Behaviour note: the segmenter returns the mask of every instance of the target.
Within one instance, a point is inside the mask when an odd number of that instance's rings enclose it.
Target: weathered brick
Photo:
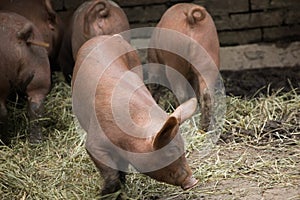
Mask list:
[[[188,3],[192,2],[192,0],[168,0],[172,3]]]
[[[280,9],[285,8],[300,8],[300,1],[298,0],[271,0],[270,5],[269,4],[270,8],[282,8]]]
[[[252,10],[259,10],[264,9],[262,10],[269,8],[269,0],[252,0],[250,1],[251,9]]]
[[[300,25],[296,25],[294,26],[278,27],[264,28],[263,31],[263,40],[268,42],[272,41],[281,40],[289,40],[293,41],[296,40],[300,40]]]
[[[146,7],[143,22],[147,22],[149,21],[153,22],[155,21],[159,21],[161,17],[167,9],[168,8],[164,5],[154,5],[156,6]]]
[[[163,4],[170,1],[171,0],[115,0],[115,2],[117,2],[120,6],[124,7],[131,6],[137,6],[153,4]]]
[[[124,12],[127,14],[129,21],[133,23],[137,22],[141,23],[150,22],[155,22],[159,21],[161,17],[167,8],[165,5],[155,5],[146,7],[141,6],[126,8],[124,8]]]
[[[131,26],[130,27],[134,29],[135,28],[150,27],[154,27],[158,24],[157,23],[151,22],[148,22],[144,23],[139,23],[131,24]]]
[[[247,0],[195,0],[194,3],[205,6],[209,12],[213,15],[219,14],[241,12],[245,12],[249,11],[249,1]]]
[[[220,52],[221,70],[233,70],[252,69],[256,68],[277,67],[283,67],[289,70],[287,67],[293,67],[300,66],[300,42],[293,42],[287,46],[281,47],[276,44],[258,44],[244,45],[233,47],[221,47]],[[282,77],[284,80],[285,78],[283,75]]]
[[[193,3],[199,5],[206,7],[208,2],[208,0],[194,0]]]
[[[251,30],[233,31],[219,32],[218,34],[221,46],[238,45],[252,43],[257,42],[261,42],[262,40],[262,33],[261,29],[249,29]]]
[[[265,9],[263,10],[272,9],[276,9],[295,8],[300,8],[300,1],[298,0],[262,0],[251,0],[250,2],[252,11],[253,10],[255,10],[260,9],[258,10]]]
[[[73,10],[75,9],[84,2],[87,0],[64,0],[64,7],[68,10]]]
[[[123,9],[127,16],[130,23],[135,23],[142,22],[144,18],[145,11],[144,7],[140,6],[136,6],[138,7],[123,8]]]
[[[279,10],[280,11],[275,11],[257,12],[253,13],[237,14],[232,14],[231,16],[230,25],[232,29],[254,28],[257,27],[275,26],[279,26],[284,23],[283,22],[284,18],[284,14],[283,11]]]
[[[300,30],[299,26],[300,22],[300,0],[113,0],[116,2],[123,8],[129,19],[131,28],[155,26],[167,8],[176,3],[183,2],[192,2],[204,6],[213,18],[219,33],[221,45],[234,45],[265,41],[269,42],[284,39],[299,39]],[[54,9],[57,10],[63,19],[67,20],[74,9],[78,7],[82,3],[88,0],[52,0]],[[147,31],[141,35],[147,36]]]
[[[219,15],[217,16],[212,16],[214,22],[217,29],[218,30],[220,31],[225,30],[230,30],[233,28],[230,26],[231,20],[229,17],[229,15]]]
[[[294,9],[292,10],[287,11],[286,15],[286,19],[284,20],[285,24],[296,24],[298,23],[299,25],[300,21],[300,14],[299,10]]]

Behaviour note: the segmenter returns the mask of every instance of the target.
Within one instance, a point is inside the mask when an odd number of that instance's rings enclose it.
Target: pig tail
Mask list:
[[[206,16],[205,8],[201,7],[197,7],[190,9],[187,14],[187,19],[189,24],[194,24],[198,21],[199,21],[203,20]]]
[[[109,13],[109,8],[110,4],[105,0],[106,1],[100,0],[98,0],[94,2],[93,3],[88,9],[86,13],[88,13],[84,16],[84,20],[83,31],[86,36],[90,34],[90,23],[97,18],[97,14],[99,13],[100,17],[107,17]],[[97,11],[97,6],[100,6]]]

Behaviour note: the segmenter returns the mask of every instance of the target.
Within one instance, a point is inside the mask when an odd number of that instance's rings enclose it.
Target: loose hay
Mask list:
[[[276,93],[272,95],[246,100],[236,97],[227,97],[227,110],[223,133],[220,141],[209,153],[205,158],[194,152],[202,147],[205,135],[199,133],[195,122],[199,116],[185,122],[182,128],[182,134],[186,137],[188,159],[196,177],[200,180],[200,184],[191,190],[183,191],[180,188],[157,182],[143,175],[134,173],[127,175],[123,196],[129,199],[239,199],[249,196],[250,185],[263,197],[265,191],[278,187],[287,188],[293,191],[299,191],[300,175],[299,171],[300,165],[299,137],[300,131],[300,95],[293,91],[282,94]],[[11,134],[14,136],[11,147],[0,146],[0,199],[96,199],[101,189],[101,178],[97,170],[89,158],[84,147],[85,134],[80,129],[72,113],[70,88],[58,76],[54,79],[55,84],[47,99],[46,106],[47,113],[42,121],[44,128],[44,134],[47,140],[42,144],[35,146],[29,145],[26,139],[27,131],[27,123],[24,107],[12,102],[9,103],[10,115]],[[290,199],[296,199],[300,197],[299,193],[288,192]],[[243,184],[247,185],[246,190],[241,189]],[[242,184],[235,187],[236,183]]]

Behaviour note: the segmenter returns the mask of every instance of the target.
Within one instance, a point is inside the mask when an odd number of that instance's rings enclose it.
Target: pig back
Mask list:
[[[75,12],[73,16],[72,22],[72,35],[71,40],[72,52],[74,60],[76,60],[76,56],[79,49],[83,44],[87,40],[95,36],[102,35],[111,35],[123,32],[124,31],[129,30],[129,23],[126,15],[122,9],[113,1],[101,0],[96,0],[92,1],[88,1],[82,4]]]
[[[98,89],[98,85],[101,77],[103,82],[103,78],[104,74],[107,69],[118,56],[116,58],[116,54],[121,55],[127,51],[127,49],[113,46],[114,42],[109,42],[109,46],[104,42],[111,38],[110,36],[98,36],[100,37],[95,37],[87,41],[79,50],[74,69],[72,81],[72,89],[73,109],[82,127],[87,131],[89,126],[91,115],[95,110],[95,96]],[[127,68],[123,66],[123,71]],[[86,102],[83,104],[81,103]]]
[[[104,132],[112,133],[111,138],[115,138],[113,134],[124,132],[118,126],[125,123],[130,125],[123,129],[130,129],[131,133],[141,134],[152,134],[156,131],[154,127],[160,128],[168,115],[163,110],[159,108],[144,84],[141,77],[140,71],[129,71],[133,67],[139,66],[140,64],[137,54],[129,44],[118,36],[100,36],[92,39],[85,43],[79,51],[77,60],[75,66],[72,82],[73,100],[73,109],[82,127],[88,132],[92,116],[96,111],[97,118]],[[153,125],[150,133],[148,133],[145,125]],[[112,37],[112,39],[106,41],[104,40]],[[151,120],[150,115],[155,115]],[[153,113],[148,111],[152,109]],[[83,106],[82,102],[86,102]]]
[[[212,18],[205,8],[201,6],[195,4],[189,3],[179,3],[170,8],[165,12],[157,26],[157,27],[169,29],[177,31],[186,35],[190,37],[194,40],[206,50],[208,54],[213,60],[218,68],[220,64],[219,61],[219,41],[216,28]],[[194,54],[193,47],[186,47],[190,52],[190,58],[199,56]],[[180,41],[175,42],[182,48]],[[175,55],[168,55],[170,57]]]

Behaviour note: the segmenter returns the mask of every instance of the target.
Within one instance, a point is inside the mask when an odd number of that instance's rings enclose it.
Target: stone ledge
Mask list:
[[[289,67],[300,66],[300,41],[290,43],[288,46],[282,47],[276,46],[276,44],[258,44],[244,45],[232,47],[222,47],[220,52],[221,62],[221,70],[233,70],[252,69],[257,68],[280,67]]]

